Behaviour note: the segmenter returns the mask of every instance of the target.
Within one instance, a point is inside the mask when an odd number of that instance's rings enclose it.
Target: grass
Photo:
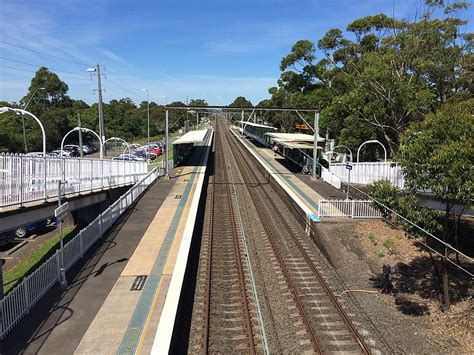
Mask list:
[[[382,257],[381,258],[385,256],[385,253],[383,251],[379,251],[377,254],[378,257]]]
[[[393,239],[387,238],[389,239],[385,239],[383,243],[384,247],[388,248],[386,249],[392,250],[395,245],[395,241]]]
[[[372,243],[375,247],[377,245],[377,241],[375,237],[371,232],[368,236],[368,238]]]
[[[26,255],[16,264],[9,268],[3,273],[4,289],[5,294],[21,281],[24,277],[30,274],[55,252],[59,247],[59,230],[54,235],[54,236],[44,241],[36,248]],[[64,242],[66,242],[72,238],[77,232],[75,228],[71,227],[63,227],[64,238]]]

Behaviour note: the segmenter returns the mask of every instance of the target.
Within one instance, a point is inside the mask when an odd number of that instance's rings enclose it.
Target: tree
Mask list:
[[[189,106],[199,107],[200,106],[208,106],[207,102],[203,99],[191,99],[189,102]],[[183,106],[185,106],[184,103]]]
[[[425,190],[431,190],[438,199],[446,204],[442,236],[443,242],[450,243],[453,238],[457,248],[457,228],[462,212],[453,207],[457,204],[468,208],[474,205],[474,145],[472,144],[474,135],[474,98],[460,103],[448,104],[437,112],[427,115],[424,120],[411,126],[409,130],[403,135],[397,160],[401,163],[408,187],[414,191]],[[450,305],[448,273],[448,262],[443,259],[442,268],[443,301],[447,309]],[[452,229],[449,220],[452,213],[454,217],[454,225]]]
[[[243,96],[238,96],[230,105],[229,103],[229,107],[233,107],[244,108],[253,107],[253,104]]]

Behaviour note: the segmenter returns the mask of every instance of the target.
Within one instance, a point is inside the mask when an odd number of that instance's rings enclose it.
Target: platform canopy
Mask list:
[[[279,133],[269,132],[265,134],[274,140],[276,140],[280,143],[286,142],[291,143],[289,142],[296,143],[301,142],[301,143],[305,142],[309,142],[310,143],[314,142],[314,137],[315,136],[301,133]],[[317,141],[320,142],[324,142],[325,140],[324,138],[320,137],[318,137]]]
[[[312,150],[313,148],[313,143],[303,142],[295,142],[287,141],[275,138],[273,138],[273,141],[287,148],[292,149],[303,149]],[[323,150],[323,148],[321,147],[317,147],[317,149],[319,149]]]
[[[276,129],[278,128],[267,125],[255,123],[248,121],[239,121],[238,123],[243,125],[246,126],[258,127],[271,129],[274,130],[278,130]]]
[[[174,145],[183,144],[200,143],[204,141],[206,135],[208,130],[206,129],[202,129],[204,130],[200,130],[192,131],[188,132],[179,138],[175,140],[172,144]]]

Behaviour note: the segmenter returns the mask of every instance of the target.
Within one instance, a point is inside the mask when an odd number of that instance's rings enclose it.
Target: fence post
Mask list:
[[[354,216],[355,200],[352,200],[351,213],[351,217],[353,220]]]
[[[24,160],[22,155],[20,155],[19,158],[20,158],[20,162],[19,167],[20,165],[20,199],[20,207],[23,207],[24,196],[23,181],[23,168]]]
[[[83,255],[83,251],[84,253],[83,246],[83,240],[82,233],[83,235],[82,230],[81,232],[80,230],[78,238],[79,236],[80,252],[80,256],[82,259]]]
[[[102,229],[102,214],[103,213],[99,214],[99,232],[101,238],[103,236]]]
[[[48,176],[47,172],[47,168],[48,164],[47,165],[47,160],[46,156],[43,157],[44,163],[44,196],[44,200],[47,201],[47,176]]]
[[[25,278],[23,282],[24,286],[23,291],[24,289],[24,297],[26,308],[26,313],[28,314],[30,311],[30,307],[28,287],[28,278]]]

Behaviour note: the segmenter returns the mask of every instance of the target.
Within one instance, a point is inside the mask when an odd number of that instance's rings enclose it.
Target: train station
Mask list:
[[[353,0],[330,1],[176,2],[145,2],[101,0],[97,2],[2,0],[0,20],[0,355],[295,354],[474,354],[474,140],[473,31],[470,1],[369,1],[361,5]]]

